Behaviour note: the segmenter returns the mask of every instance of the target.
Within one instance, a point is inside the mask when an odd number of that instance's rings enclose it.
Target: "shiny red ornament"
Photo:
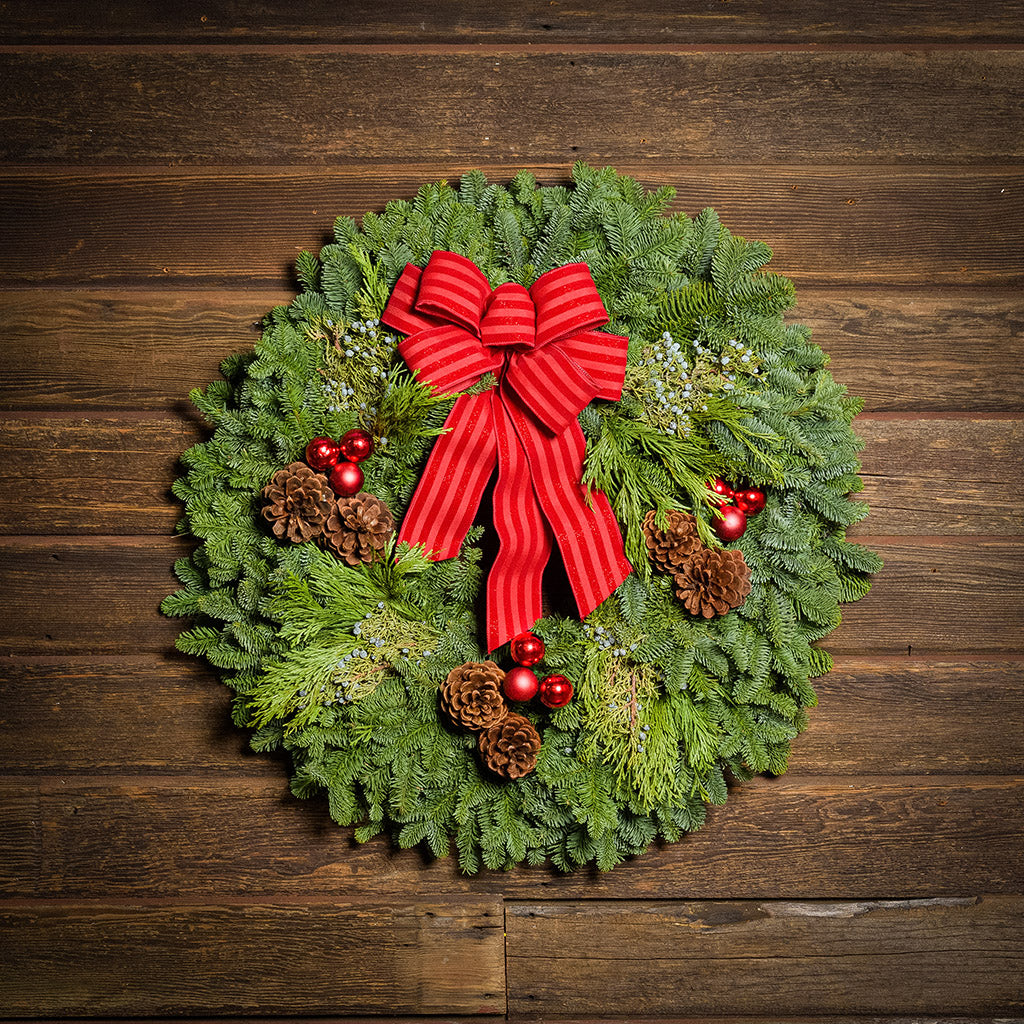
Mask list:
[[[573,685],[568,678],[560,674],[553,674],[545,677],[540,684],[540,700],[546,706],[552,709],[557,709],[563,707],[569,703],[573,695]]]
[[[308,465],[317,472],[324,472],[329,470],[339,462],[340,452],[340,445],[328,437],[317,437],[310,441],[305,450],[305,458]]]
[[[363,461],[371,455],[374,449],[374,444],[371,435],[365,431],[358,429],[352,429],[345,433],[340,440],[339,445],[342,456],[351,462],[356,463]]]
[[[737,507],[748,515],[755,515],[763,509],[766,502],[766,498],[763,492],[758,489],[751,488],[745,490],[736,492],[735,499]]]
[[[528,632],[522,634],[514,639],[511,644],[511,656],[516,663],[522,666],[532,666],[542,660],[545,654],[545,646],[543,641],[534,634]]]
[[[740,508],[733,506],[726,506],[721,506],[722,518],[714,520],[714,529],[719,538],[724,542],[730,542],[739,539],[745,531],[747,523],[747,516]]]
[[[731,499],[735,493],[732,487],[720,478],[714,478],[709,485],[714,492],[724,498]]]
[[[529,701],[537,694],[540,684],[534,672],[529,668],[522,666],[516,666],[508,671],[505,675],[502,688],[505,696],[510,700],[521,702]]]
[[[329,483],[334,492],[340,496],[352,496],[361,490],[364,480],[364,475],[360,467],[353,462],[341,461],[334,466],[329,476]]]

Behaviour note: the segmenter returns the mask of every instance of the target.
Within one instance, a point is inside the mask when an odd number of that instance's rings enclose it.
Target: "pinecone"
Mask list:
[[[485,766],[496,774],[506,779],[516,779],[528,774],[535,769],[541,742],[540,735],[528,719],[515,713],[509,713],[504,719],[480,734],[479,749]]]
[[[271,524],[274,535],[279,539],[285,537],[293,543],[307,542],[320,534],[329,513],[333,496],[326,476],[313,470],[302,462],[294,462],[275,473],[270,482],[263,488],[262,495],[267,503],[262,510],[263,517]]]
[[[353,567],[370,561],[386,548],[394,532],[394,519],[386,504],[372,494],[360,491],[355,495],[337,498],[330,509],[322,534],[322,543],[347,564]]]
[[[743,604],[750,591],[750,573],[741,551],[734,549],[707,548],[694,554],[674,577],[676,595],[690,613],[708,618],[723,614]]]
[[[455,724],[475,731],[485,730],[501,721],[508,713],[501,688],[505,673],[492,661],[467,663],[452,670],[441,688],[441,698],[443,709]]]
[[[667,531],[660,530],[655,524],[655,510],[647,512],[643,524],[646,544],[650,559],[658,567],[670,573],[679,572],[689,558],[704,547],[698,532],[696,518],[690,514],[672,510],[666,513],[669,527]]]

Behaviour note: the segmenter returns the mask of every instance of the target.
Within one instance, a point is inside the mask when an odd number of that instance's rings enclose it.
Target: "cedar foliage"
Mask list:
[[[569,186],[541,187],[524,171],[505,188],[472,171],[454,188],[439,182],[356,223],[339,217],[333,243],[298,258],[299,296],[268,314],[254,352],[225,361],[222,380],[191,396],[213,427],[212,438],[187,450],[175,492],[186,508],[180,529],[202,543],[175,567],[183,587],[162,603],[165,614],[194,617],[178,647],[207,659],[235,692],[234,720],[251,730],[255,750],[288,749],[294,762],[293,791],[301,797],[326,792],[330,815],[364,841],[385,831],[403,848],[423,843],[438,857],[455,848],[463,872],[549,862],[564,871],[592,861],[605,871],[660,837],[671,842],[703,823],[705,802],[724,803],[727,778],[782,772],[816,696],[809,680],[830,670],[831,657],[816,644],[840,622],[839,603],[863,597],[880,561],[844,534],[868,509],[847,496],[861,487],[852,418],[861,408],[832,378],[808,331],[782,319],[795,298],[790,281],[762,270],[772,254],[765,245],[730,235],[710,209],[694,218],[667,212],[674,191],[647,192],[628,176],[576,164]],[[482,528],[473,528],[458,558],[436,564],[403,547],[370,564],[350,568],[312,544],[280,545],[260,524],[260,491],[277,469],[301,456],[309,439],[363,426],[379,439],[363,488],[384,499],[399,522],[454,397],[433,395],[406,370],[378,318],[405,263],[425,264],[434,249],[449,249],[473,259],[495,286],[511,279],[528,286],[544,271],[577,259],[587,262],[611,318],[607,329],[630,337],[626,386],[621,403],[594,402],[579,417],[588,440],[586,480],[609,493],[636,572],[584,622],[552,614],[534,628],[548,646],[543,668],[576,680],[575,700],[555,713],[530,705],[524,712],[544,737],[536,772],[510,784],[486,774],[474,753],[475,738],[442,724],[437,689],[453,667],[488,655],[508,665],[508,652],[481,649]],[[752,593],[738,611],[706,621],[689,616],[673,596],[670,577],[651,571],[641,540],[644,515],[676,508],[696,513],[705,543],[714,543],[708,478],[718,475],[764,487],[769,501],[737,544],[751,569]]]

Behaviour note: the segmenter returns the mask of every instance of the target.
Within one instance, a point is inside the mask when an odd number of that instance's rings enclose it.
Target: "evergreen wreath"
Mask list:
[[[702,826],[706,804],[726,801],[728,779],[782,773],[816,696],[809,680],[830,670],[831,656],[817,645],[840,621],[839,603],[863,597],[881,560],[844,534],[868,509],[847,495],[862,488],[852,419],[862,405],[832,379],[807,329],[782,320],[795,298],[792,282],[762,269],[772,256],[768,246],[729,234],[713,211],[666,214],[675,190],[647,191],[629,176],[576,164],[568,186],[541,187],[524,171],[503,188],[473,170],[455,188],[437,182],[356,222],[339,217],[333,243],[297,259],[301,295],[267,315],[255,351],[226,359],[222,379],[190,396],[215,429],[181,457],[187,471],[173,486],[186,511],[178,530],[200,545],[174,566],[183,587],[161,605],[167,615],[199,617],[177,640],[181,651],[207,658],[234,692],[233,717],[259,752],[285,747],[295,763],[291,789],[300,798],[326,791],[331,817],[363,842],[386,831],[404,848],[424,843],[439,857],[455,843],[462,872],[548,861],[563,871],[593,861],[601,870]],[[518,703],[506,717],[499,688],[510,649],[485,650],[480,614],[489,540],[485,525],[473,525],[457,557],[437,562],[394,537],[455,398],[420,383],[395,350],[401,338],[380,322],[393,288],[408,263],[422,268],[437,249],[469,257],[495,287],[506,281],[528,286],[553,267],[585,262],[610,318],[606,328],[630,339],[621,401],[593,400],[578,416],[586,442],[584,483],[608,495],[633,572],[581,623],[550,576],[545,614],[533,627],[546,670],[575,684],[574,697],[557,708]],[[303,463],[310,440],[350,434],[374,444],[357,495],[336,499]],[[762,494],[743,534],[723,548],[718,535],[748,491]],[[481,394],[496,383],[487,375],[470,390]]]

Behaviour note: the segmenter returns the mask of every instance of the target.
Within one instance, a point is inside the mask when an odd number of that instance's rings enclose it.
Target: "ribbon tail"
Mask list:
[[[621,532],[607,497],[602,491],[589,491],[581,484],[586,441],[578,424],[574,422],[556,438],[544,433],[513,395],[506,393],[503,397],[529,459],[533,486],[541,508],[551,527],[560,550],[581,618],[585,618],[623,582],[633,569],[624,552]]]
[[[405,516],[398,537],[398,543],[422,544],[432,560],[444,560],[457,555],[476,514],[481,498],[497,459],[497,442],[494,430],[493,393],[461,396],[456,402],[445,422],[446,432],[437,439]]]
[[[538,502],[531,482],[530,465],[509,416],[500,401],[494,404],[494,422],[498,448],[498,475],[493,494],[494,520],[500,542],[500,548],[489,575],[487,585],[487,650],[491,651],[531,628],[542,615],[542,582],[544,570],[552,552],[552,534]]]

